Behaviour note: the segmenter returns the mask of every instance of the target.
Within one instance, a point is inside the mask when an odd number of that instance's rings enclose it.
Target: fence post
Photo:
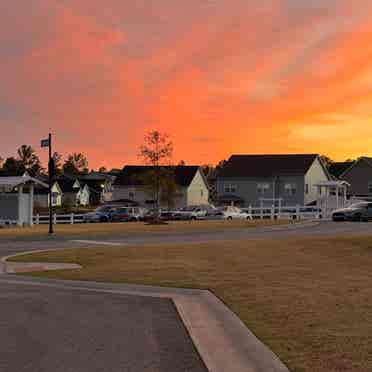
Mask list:
[[[252,213],[252,205],[250,204],[248,208],[248,213],[252,216],[253,216]]]
[[[53,218],[53,224],[56,225],[57,223],[57,217],[56,213],[54,213]]]
[[[70,218],[70,224],[73,225],[74,223],[74,213],[71,213]]]
[[[300,218],[300,206],[298,205],[296,205],[296,219],[299,220]]]
[[[276,206],[272,205],[271,210],[271,219],[274,220],[275,218],[275,207]]]
[[[36,219],[35,224],[38,225],[40,224],[40,215],[38,214],[36,214]]]
[[[263,212],[264,214],[263,205],[261,205],[260,208],[260,215],[261,221],[264,217]]]

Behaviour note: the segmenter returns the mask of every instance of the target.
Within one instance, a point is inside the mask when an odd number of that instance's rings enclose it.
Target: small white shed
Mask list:
[[[23,176],[21,177],[0,177],[0,222],[6,222],[15,223],[20,226],[28,225],[32,227],[33,223],[34,197],[34,187],[48,187],[48,185],[34,178],[27,176]]]

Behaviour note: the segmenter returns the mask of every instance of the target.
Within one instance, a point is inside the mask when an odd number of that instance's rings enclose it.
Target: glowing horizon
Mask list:
[[[30,144],[42,155],[38,142],[52,130],[57,140],[55,150],[65,155],[74,152],[83,152],[88,158],[91,168],[102,166],[109,168],[138,163],[138,149],[147,130],[156,129],[171,135],[175,147],[174,163],[182,159],[188,164],[215,163],[236,153],[320,153],[337,160],[372,155],[372,13],[372,1],[320,0],[269,0],[264,2],[240,0],[190,0],[182,3],[166,0],[159,2],[110,0],[103,9],[100,1],[65,0],[63,4],[44,0],[36,0],[26,4],[19,0],[0,5],[0,35],[2,67],[0,71],[0,157],[12,156],[21,144]]]

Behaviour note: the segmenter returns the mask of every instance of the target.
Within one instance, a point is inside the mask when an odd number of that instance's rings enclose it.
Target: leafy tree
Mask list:
[[[33,176],[39,175],[42,170],[42,168],[40,160],[35,151],[31,146],[26,145],[22,145],[17,151],[18,159],[17,159],[28,173]]]
[[[58,176],[62,174],[62,155],[57,152],[54,152],[52,156],[54,163],[54,173],[57,177]]]
[[[325,155],[321,155],[320,158],[324,165],[328,168],[329,168],[329,167],[334,161],[329,157]]]
[[[3,165],[2,170],[5,176],[19,176],[23,174],[26,170],[23,164],[20,160],[13,157],[8,157],[10,158],[7,158]]]
[[[87,158],[81,153],[73,153],[68,156],[63,165],[63,173],[67,175],[72,175],[87,174],[89,171]]]
[[[100,173],[106,173],[107,172],[107,168],[103,166],[99,168],[98,171]]]
[[[173,152],[173,145],[169,138],[168,134],[163,134],[156,130],[154,130],[146,134],[144,138],[144,144],[140,148],[140,152],[139,156],[143,159],[145,163],[151,165],[154,170],[153,174],[151,175],[152,179],[151,185],[155,186],[154,187],[154,198],[156,205],[157,210],[159,210],[159,202],[160,188],[163,177],[160,165],[165,163],[169,163],[171,159]]]

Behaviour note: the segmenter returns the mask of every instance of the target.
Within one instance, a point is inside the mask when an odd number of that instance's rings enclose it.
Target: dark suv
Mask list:
[[[372,202],[359,202],[352,205],[346,208],[336,210],[332,213],[332,217],[333,221],[367,221],[372,220]]]

